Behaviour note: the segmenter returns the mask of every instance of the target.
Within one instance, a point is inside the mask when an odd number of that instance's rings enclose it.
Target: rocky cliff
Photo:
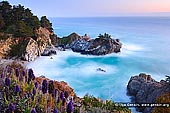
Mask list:
[[[116,52],[120,52],[120,50],[122,46],[122,45],[117,38],[116,40],[115,40],[111,38],[99,38],[88,40],[84,40],[86,39],[82,38],[80,39],[79,39],[73,42],[70,46],[71,49],[75,52],[80,52],[82,54],[97,55],[104,55],[115,52],[118,53]]]
[[[36,39],[34,39],[30,37],[20,37],[16,38],[10,37],[7,39],[0,42],[0,58],[9,58],[14,57],[21,58],[28,61],[32,61],[36,58],[42,54],[43,54],[44,50],[48,47],[53,47],[52,43],[51,42],[50,35],[54,35],[45,28],[40,27],[40,28],[36,30]]]
[[[75,52],[80,52],[81,54],[98,55],[104,55],[115,52],[120,52],[120,50],[122,46],[122,45],[119,40],[120,39],[113,39],[110,37],[105,37],[105,36],[93,39],[92,39],[86,34],[83,36],[81,36],[75,33],[70,34],[69,36],[61,38],[62,39],[58,39],[60,40],[60,44],[62,44],[66,47],[64,48],[69,48],[73,50]],[[108,34],[107,36],[109,36]]]
[[[155,81],[150,75],[147,75],[143,73],[142,73],[140,74],[138,75],[140,76],[135,76],[131,77],[130,82],[129,80],[127,88],[128,90],[128,94],[132,96],[133,96],[133,97],[132,101],[136,103],[141,103],[139,104],[146,103],[156,103],[156,99],[160,96],[167,92],[170,93],[170,84],[163,80],[162,80],[159,82]],[[137,110],[144,113],[151,113],[153,109],[153,107],[138,107]]]

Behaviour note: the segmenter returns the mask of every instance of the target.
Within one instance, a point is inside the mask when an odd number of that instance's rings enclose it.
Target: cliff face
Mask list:
[[[150,75],[147,75],[143,73],[140,73],[142,74],[138,74],[140,75],[138,76],[131,77],[130,82],[129,80],[127,88],[128,90],[128,94],[134,97],[133,101],[136,103],[141,103],[139,104],[146,103],[156,103],[156,99],[163,94],[169,92],[170,94],[170,84],[163,80],[162,80],[159,82],[158,82],[153,79],[152,79]],[[144,113],[151,113],[153,109],[153,107],[138,107],[137,110]]]
[[[9,50],[10,52],[11,47],[10,49],[10,45],[11,45],[16,43],[13,38],[9,37],[11,38],[9,38],[6,40],[2,40],[0,43],[0,58],[5,58],[7,56],[8,52]]]
[[[53,33],[51,33],[45,28],[40,27],[37,31],[36,29],[37,37],[37,39],[35,40],[29,37],[11,38],[13,37],[11,37],[6,40],[1,41],[0,44],[0,58],[5,58],[18,57],[28,61],[32,61],[36,59],[34,58],[37,58],[37,56],[41,55],[48,46],[53,47],[52,43],[51,42],[50,35]]]
[[[52,35],[54,34],[50,32],[45,28],[40,27],[36,32],[37,34],[37,40],[35,41],[37,41],[40,53],[41,54],[42,54],[47,46],[53,46],[51,42],[50,35]]]
[[[36,41],[31,38],[30,39],[26,47],[26,48],[25,52],[26,50],[24,57],[25,60],[28,61],[34,61],[32,60],[36,59],[36,57],[40,55],[40,53],[38,45]]]

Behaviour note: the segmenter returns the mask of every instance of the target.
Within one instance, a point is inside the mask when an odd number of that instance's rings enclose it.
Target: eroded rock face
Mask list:
[[[26,61],[34,61],[37,57],[38,55],[39,57],[40,53],[37,42],[31,38],[30,39],[26,47],[26,50],[24,58]]]
[[[128,94],[134,97],[134,100],[132,100],[133,102],[138,103],[155,103],[157,98],[164,93],[169,92],[170,92],[170,87],[168,83],[163,80],[160,81],[162,82],[158,82],[153,79],[152,79],[150,75],[147,75],[143,73],[142,73],[140,74],[138,75],[140,76],[135,76],[131,77],[130,82],[129,80],[127,88],[128,90]],[[138,107],[137,110],[144,113],[151,113],[153,109],[152,107]]]
[[[37,41],[40,53],[41,55],[43,53],[47,46],[53,46],[51,42],[50,35],[54,34],[50,32],[45,28],[40,27],[36,32],[37,32],[37,40],[35,41]]]
[[[9,56],[11,50],[12,52],[14,48],[15,45],[15,51],[19,52],[17,58],[19,57],[23,59],[28,61],[32,61],[36,59],[37,57],[38,56],[39,56],[44,53],[45,49],[48,47],[53,47],[52,43],[51,42],[50,35],[54,34],[50,32],[45,28],[40,27],[36,32],[37,32],[37,39],[35,40],[30,37],[26,37],[14,38],[10,37],[6,40],[1,41],[0,44],[0,58],[16,57],[17,56]]]
[[[118,51],[119,53],[122,46],[122,44],[118,41],[120,40],[115,40],[110,38],[106,39],[107,38],[99,38],[88,40],[83,39],[85,38],[81,38],[73,42],[70,46],[71,49],[75,52],[80,52],[82,54],[97,55],[104,55],[115,52],[117,53]]]
[[[12,39],[14,38],[10,37],[6,40],[2,40],[0,43],[0,58],[6,58],[8,56],[8,52],[11,50],[10,46],[13,45],[19,44],[18,43],[19,39],[15,38],[17,39]]]

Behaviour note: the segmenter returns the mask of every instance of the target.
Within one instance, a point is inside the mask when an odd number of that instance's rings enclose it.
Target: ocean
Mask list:
[[[96,38],[99,34],[108,33],[114,38],[119,38],[123,45],[120,53],[114,53],[103,56],[82,55],[78,53],[74,53],[71,51],[61,51],[57,53],[57,55],[52,56],[53,58],[41,56],[34,61],[28,64],[27,68],[32,68],[37,76],[44,75],[51,79],[62,81],[66,81],[75,91],[78,96],[82,97],[86,94],[93,95],[100,98],[105,99],[110,99],[116,102],[130,102],[130,98],[127,94],[127,86],[128,82],[132,76],[138,75],[140,73],[146,73],[152,75],[153,78],[157,80],[165,79],[165,75],[170,75],[170,22],[170,17],[89,17],[85,18],[50,18],[50,20],[53,24],[54,32],[60,37],[67,36],[73,32],[75,32],[81,35],[88,34],[92,38]],[[102,68],[107,72],[101,72],[97,71],[97,68]]]

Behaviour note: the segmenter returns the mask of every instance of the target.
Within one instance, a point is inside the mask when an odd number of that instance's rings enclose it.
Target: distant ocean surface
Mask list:
[[[63,80],[67,82],[75,91],[78,96],[83,96],[87,93],[103,99],[111,99],[117,102],[130,102],[130,98],[126,95],[127,91],[126,90],[127,84],[131,76],[137,75],[142,72],[149,74],[156,80],[165,79],[165,75],[170,75],[170,17],[107,17],[103,18],[100,17],[96,18],[50,18],[50,20],[53,24],[54,32],[60,37],[67,36],[73,32],[75,32],[81,35],[88,34],[91,38],[95,38],[100,34],[107,33],[111,34],[113,38],[119,38],[122,43],[123,43],[123,47],[120,53],[114,53],[104,56],[93,56],[81,55],[78,53],[73,53],[72,51],[68,51],[58,52],[51,60],[50,57],[40,57],[35,61],[30,63],[28,66],[34,69],[36,75],[45,75],[45,76],[55,80]],[[101,68],[107,71],[103,72],[96,71],[97,68]]]

